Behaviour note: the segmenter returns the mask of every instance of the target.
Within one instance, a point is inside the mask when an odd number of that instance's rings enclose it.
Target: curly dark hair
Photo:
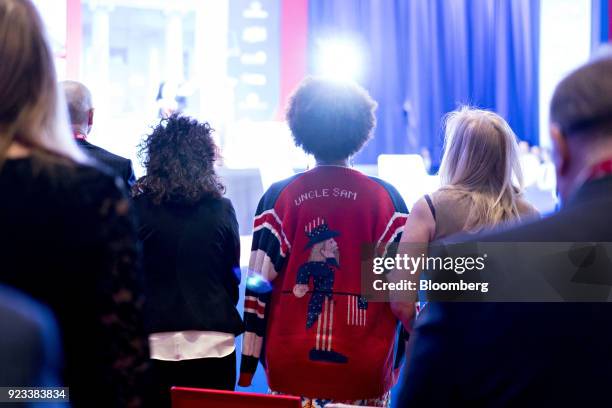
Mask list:
[[[188,204],[193,204],[206,197],[220,197],[225,193],[225,188],[221,183],[214,169],[214,163],[219,157],[219,151],[211,135],[213,131],[208,123],[202,123],[190,118],[174,114],[160,122],[139,146],[139,156],[147,172],[146,176],[139,179],[133,189],[135,195],[145,194],[151,197],[153,202],[158,205],[164,202],[170,202]]]
[[[287,120],[296,145],[319,160],[331,161],[345,159],[357,153],[372,136],[372,131],[376,123],[375,112],[377,104],[364,89],[354,83],[329,80],[321,78],[309,77],[303,81],[290,99],[287,114]]]

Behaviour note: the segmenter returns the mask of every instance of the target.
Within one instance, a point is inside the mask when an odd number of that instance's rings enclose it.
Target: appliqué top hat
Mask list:
[[[309,241],[305,248],[306,249],[310,248],[314,245],[329,239],[340,235],[340,233],[336,231],[330,230],[327,224],[323,218],[319,217],[309,223],[305,227],[305,231],[307,238],[308,236]]]

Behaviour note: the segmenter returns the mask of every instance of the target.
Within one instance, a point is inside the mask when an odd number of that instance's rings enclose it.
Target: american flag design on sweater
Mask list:
[[[260,360],[264,365],[270,387],[273,391],[302,396],[347,400],[376,398],[386,394],[396,380],[393,368],[397,323],[388,303],[369,303],[361,294],[361,245],[374,243],[385,247],[392,242],[399,242],[408,211],[399,193],[390,184],[349,168],[336,166],[319,166],[313,169],[272,185],[261,199],[255,216],[253,240],[245,298],[245,324],[239,385],[248,386]]]

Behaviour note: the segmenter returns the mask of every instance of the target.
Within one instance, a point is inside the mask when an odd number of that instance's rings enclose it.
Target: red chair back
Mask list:
[[[241,408],[245,407],[254,408],[301,408],[301,401],[299,397],[270,395],[251,393],[192,388],[180,387],[172,387],[171,391],[172,403],[172,408]]]

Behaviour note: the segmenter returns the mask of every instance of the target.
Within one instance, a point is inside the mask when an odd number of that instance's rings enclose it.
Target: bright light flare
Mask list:
[[[319,41],[317,56],[317,73],[322,76],[337,80],[350,80],[354,81],[358,80],[361,75],[363,66],[363,60],[361,51],[355,43],[346,39],[328,39]]]

